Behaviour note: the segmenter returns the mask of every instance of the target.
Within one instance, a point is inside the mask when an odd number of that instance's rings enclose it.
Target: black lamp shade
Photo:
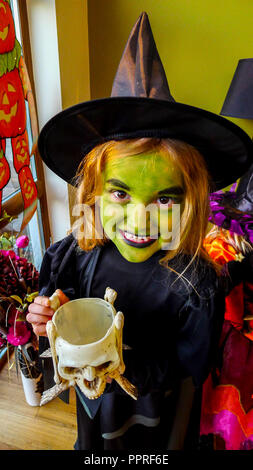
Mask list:
[[[241,118],[246,119],[253,119],[253,58],[239,60],[236,70],[229,89],[220,114],[222,115]]]

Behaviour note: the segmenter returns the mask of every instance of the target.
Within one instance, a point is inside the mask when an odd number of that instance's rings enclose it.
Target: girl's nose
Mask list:
[[[137,204],[132,204],[128,205],[127,212],[127,222],[128,226],[134,230],[135,234],[142,234],[144,237],[149,229],[150,217],[150,212],[147,208],[144,203],[139,203]]]

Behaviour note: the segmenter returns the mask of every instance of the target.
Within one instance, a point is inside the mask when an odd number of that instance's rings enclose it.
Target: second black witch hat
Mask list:
[[[146,137],[169,138],[185,141],[198,149],[205,159],[209,172],[214,184],[213,190],[221,189],[232,183],[245,173],[253,161],[253,143],[247,134],[240,128],[225,118],[205,110],[184,104],[175,102],[170,92],[165,73],[155,43],[147,14],[142,12],[133,28],[123,54],[113,85],[111,97],[107,98],[80,103],[57,114],[45,125],[40,134],[38,144],[40,155],[49,168],[66,181],[72,184],[79,164],[88,152],[97,145],[110,140],[117,140]]]
[[[210,194],[210,206],[211,210],[210,221],[216,225],[244,237],[249,242],[253,245],[253,165],[241,178],[236,189],[234,187],[237,183],[232,186],[229,191],[218,191]]]

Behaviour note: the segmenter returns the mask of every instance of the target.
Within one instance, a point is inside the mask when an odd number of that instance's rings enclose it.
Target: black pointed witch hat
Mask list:
[[[116,73],[112,88],[111,96],[114,97],[126,96],[154,98],[164,100],[175,101],[170,92],[166,76],[154,39],[147,14],[145,12],[141,14],[132,30],[126,45]]]
[[[38,141],[40,155],[49,168],[66,181],[72,185],[79,164],[88,152],[97,145],[110,140],[117,140],[146,137],[167,138],[182,140],[196,147],[202,154],[205,160],[211,177],[214,183],[213,190],[221,189],[232,183],[246,172],[253,160],[253,143],[247,134],[240,128],[225,118],[202,109],[175,102],[171,95],[164,70],[153,37],[147,14],[142,12],[133,28],[123,54],[113,85],[111,97],[80,103],[61,112],[55,116],[45,125],[40,134]]]

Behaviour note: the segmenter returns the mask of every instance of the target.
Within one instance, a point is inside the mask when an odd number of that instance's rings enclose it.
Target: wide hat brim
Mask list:
[[[167,138],[180,140],[190,144],[199,150],[206,162],[213,184],[212,190],[218,190],[231,184],[244,174],[253,162],[253,144],[251,139],[241,128],[225,118],[199,108],[194,107],[180,103],[150,98],[134,97],[111,97],[78,104],[59,113],[46,123],[39,136],[38,143],[39,153],[48,167],[60,177],[70,184],[75,184],[75,176],[79,165],[88,152],[98,145],[107,141],[146,137]]]

